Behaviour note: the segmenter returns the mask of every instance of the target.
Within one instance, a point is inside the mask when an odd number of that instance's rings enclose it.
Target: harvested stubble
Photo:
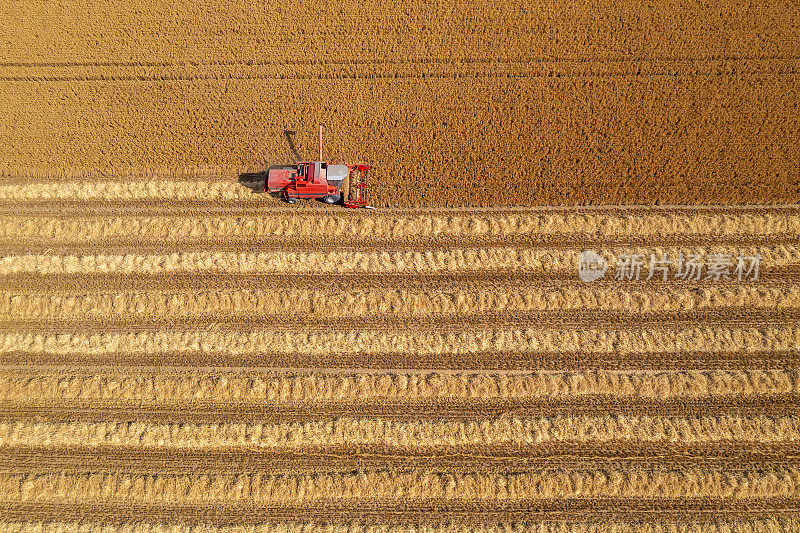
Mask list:
[[[361,161],[374,165],[374,205],[469,205],[709,203],[783,203],[800,201],[798,95],[800,16],[793,2],[682,4],[666,0],[645,3],[488,1],[364,2],[303,2],[156,0],[145,5],[107,0],[53,2],[10,0],[0,4],[0,42],[4,43],[0,75],[0,168],[6,181],[41,183],[29,192],[39,198],[64,194],[52,181],[131,176],[104,189],[118,199],[149,195],[176,198],[189,196],[197,179],[212,198],[249,196],[235,181],[239,173],[314,156],[316,122],[327,125],[326,155],[334,161]],[[283,132],[296,131],[297,155]]]
[[[800,212],[797,208],[414,211],[255,211],[247,207],[226,212],[140,207],[132,197],[122,218],[107,218],[101,204],[53,213],[50,205],[29,204],[24,212],[4,215],[0,228],[0,516],[0,529],[14,531],[397,532],[513,531],[526,532],[775,532],[796,530],[800,503],[800,247]],[[760,280],[578,281],[576,255],[583,248],[596,249],[611,261],[623,253],[727,252],[763,255]],[[324,233],[315,236],[308,228],[315,221]]]
[[[133,247],[125,247],[118,253],[103,253],[102,249],[86,247],[83,254],[56,254],[34,253],[0,257],[0,275],[35,273],[53,275],[75,274],[80,273],[95,275],[106,273],[130,274],[147,273],[152,275],[212,273],[217,274],[303,274],[314,273],[332,276],[353,273],[363,275],[387,275],[408,273],[418,275],[513,273],[544,276],[545,271],[558,276],[574,272],[583,247],[577,244],[566,248],[556,245],[551,247],[495,246],[425,250],[415,246],[404,246],[399,250],[343,250],[337,246],[329,247],[335,251],[269,249],[259,252],[245,251],[242,245],[230,247],[223,245],[219,251],[173,248],[167,243],[153,253],[141,253]],[[740,252],[748,257],[759,254],[772,269],[782,272],[795,267],[800,261],[800,245],[796,241],[764,246],[710,245],[708,254],[720,254],[736,257]],[[652,252],[659,259],[665,255],[674,258],[698,253],[698,246],[654,246],[647,249],[641,245],[633,245],[627,248],[599,246],[595,249],[615,265],[621,254],[637,254],[648,258]]]
[[[800,218],[763,211],[731,214],[724,211],[712,212],[604,211],[602,218],[589,213],[520,211],[430,212],[419,214],[400,212],[390,219],[359,211],[343,217],[336,213],[305,210],[271,212],[269,218],[254,210],[230,208],[225,215],[206,213],[187,213],[179,218],[158,214],[159,206],[151,206],[144,215],[123,215],[101,218],[77,214],[70,216],[43,216],[39,213],[6,217],[0,229],[0,242],[4,245],[36,242],[50,247],[104,242],[110,244],[132,242],[162,246],[165,240],[175,243],[205,246],[220,242],[252,245],[255,241],[286,246],[314,241],[324,234],[324,244],[361,245],[365,242],[379,242],[387,246],[411,243],[431,245],[456,240],[490,241],[495,243],[553,244],[566,241],[584,243],[608,242],[622,237],[626,245],[637,238],[659,238],[659,242],[703,240],[704,244],[723,238],[726,243],[774,242],[780,239],[789,243],[800,230]],[[64,195],[61,199],[79,201],[81,196]],[[205,196],[203,192],[193,189],[194,198]],[[0,197],[10,201],[12,194]],[[156,195],[145,198],[154,202]],[[114,199],[113,194],[100,199]]]

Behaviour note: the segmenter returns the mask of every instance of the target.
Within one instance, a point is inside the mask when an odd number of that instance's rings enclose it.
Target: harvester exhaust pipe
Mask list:
[[[323,161],[322,154],[322,147],[323,143],[322,139],[323,131],[323,126],[320,122],[319,127],[319,161]]]

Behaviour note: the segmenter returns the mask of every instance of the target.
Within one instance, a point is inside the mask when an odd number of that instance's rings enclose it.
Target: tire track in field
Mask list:
[[[143,449],[136,447],[103,446],[59,448],[41,447],[4,447],[0,456],[0,473],[57,473],[67,470],[87,473],[112,471],[142,474],[163,473],[196,473],[196,464],[203,464],[208,472],[321,473],[390,469],[405,472],[421,469],[443,472],[514,472],[557,468],[588,469],[600,467],[635,469],[646,469],[653,471],[695,467],[723,468],[727,471],[756,471],[778,466],[797,465],[800,460],[800,446],[735,443],[721,443],[676,446],[621,443],[601,446],[586,444],[558,446],[495,446],[477,451],[469,446],[451,446],[427,448],[387,447],[320,446],[291,450],[243,450]]]
[[[600,410],[611,415],[692,416],[713,416],[733,413],[769,416],[800,415],[800,394],[773,394],[761,396],[732,396],[724,398],[687,398],[658,400],[619,398],[609,394],[574,399],[501,401],[486,402],[472,401],[381,402],[325,403],[275,406],[271,403],[215,402],[139,402],[99,400],[20,400],[0,402],[0,421],[49,421],[56,422],[79,421],[98,422],[103,421],[189,423],[237,423],[319,421],[329,421],[348,416],[360,416],[383,420],[407,421],[433,419],[444,421],[459,420],[477,420],[510,415],[526,418],[545,415],[593,415]]]
[[[613,498],[603,499],[594,498],[514,503],[429,501],[409,503],[395,501],[375,501],[344,507],[340,505],[320,506],[269,506],[116,504],[0,503],[5,520],[43,522],[67,521],[96,522],[117,525],[129,524],[146,515],[149,520],[162,523],[176,520],[183,524],[227,526],[262,524],[266,521],[318,522],[337,525],[348,524],[355,520],[394,526],[406,525],[410,523],[435,526],[443,521],[457,525],[468,525],[470,531],[483,525],[535,519],[551,521],[614,520],[628,520],[639,523],[647,520],[687,523],[716,519],[722,514],[738,523],[756,518],[785,519],[791,521],[800,510],[800,500],[789,498],[751,499],[743,506],[741,501],[721,499],[713,500],[700,498],[663,501]]]
[[[401,62],[339,63],[323,62],[312,64],[293,62],[276,63],[264,62],[229,62],[213,64],[213,69],[198,64],[182,63],[167,66],[155,65],[94,65],[90,64],[50,67],[41,65],[0,67],[0,82],[40,82],[91,81],[116,82],[122,81],[155,82],[186,80],[218,80],[222,79],[251,80],[381,79],[390,80],[421,79],[542,78],[675,77],[727,76],[790,76],[798,74],[798,57],[782,57],[778,59],[754,59],[745,61],[726,59],[648,59],[586,62],[561,59],[554,61],[543,60],[475,62],[466,61],[423,63]]]
[[[454,368],[484,372],[510,372],[574,370],[746,370],[756,368],[767,370],[790,370],[800,365],[800,355],[796,348],[785,349],[707,352],[689,350],[651,351],[643,350],[626,354],[569,352],[562,350],[534,353],[521,353],[517,351],[480,351],[464,354],[419,354],[412,352],[393,353],[388,351],[369,354],[333,351],[321,354],[292,354],[271,352],[240,354],[166,351],[162,352],[137,352],[110,350],[100,353],[78,349],[65,353],[38,352],[18,349],[0,353],[0,364],[20,366],[30,365],[78,368],[112,367],[138,371],[155,367],[232,369],[309,371],[325,369],[332,372],[349,371],[355,369],[366,372],[399,370],[448,371]]]
[[[63,255],[78,255],[99,253],[122,254],[135,252],[164,253],[178,253],[189,250],[197,250],[223,252],[257,250],[264,252],[282,250],[311,251],[362,251],[373,249],[390,252],[414,250],[424,247],[429,251],[451,250],[468,244],[472,246],[564,250],[579,248],[590,249],[599,247],[632,248],[641,249],[647,246],[693,248],[715,248],[723,245],[728,247],[737,246],[748,248],[794,244],[797,240],[796,234],[788,233],[769,236],[758,235],[704,236],[693,237],[661,235],[655,243],[652,237],[627,237],[619,238],[600,236],[575,237],[570,235],[523,235],[494,239],[490,237],[477,237],[473,239],[435,237],[428,239],[410,235],[392,239],[381,240],[369,238],[359,239],[357,245],[352,239],[339,242],[335,239],[246,236],[223,238],[201,238],[181,240],[140,237],[99,239],[84,243],[74,242],[65,243],[40,237],[0,239],[0,255],[33,255],[45,251],[50,253],[57,252]]]
[[[149,334],[164,329],[196,330],[204,327],[222,332],[252,329],[254,324],[264,328],[279,329],[288,334],[307,332],[313,334],[334,331],[341,334],[369,335],[405,331],[421,333],[431,329],[447,334],[457,333],[467,328],[493,327],[498,328],[521,328],[533,325],[542,328],[562,327],[566,330],[581,328],[595,328],[604,331],[626,325],[632,328],[648,329],[661,325],[667,328],[685,328],[701,322],[708,326],[768,328],[800,325],[800,309],[766,310],[743,308],[726,308],[687,312],[654,312],[634,313],[606,311],[510,312],[506,313],[486,312],[480,315],[459,317],[449,316],[427,316],[415,317],[393,316],[336,318],[309,316],[300,313],[284,315],[222,316],[216,315],[151,319],[147,317],[78,319],[38,318],[0,322],[0,338],[7,332],[26,333],[47,330],[59,330],[67,335],[108,334],[131,332]],[[300,321],[304,318],[313,320],[313,324],[306,325]]]
[[[244,533],[265,532],[271,528],[288,533],[413,533],[419,530],[419,524],[400,523],[396,524],[366,525],[360,523],[302,522],[291,522],[272,521],[252,526],[244,525],[224,525],[202,524],[206,533]],[[424,525],[426,533],[498,533],[512,529],[521,533],[586,533],[592,522],[580,518],[573,521],[557,521],[526,518],[524,523],[503,521],[484,523],[433,523]],[[800,523],[795,517],[778,515],[765,518],[736,517],[723,519],[716,517],[712,520],[685,520],[681,523],[689,527],[699,528],[708,533],[729,533],[738,529],[748,532],[775,531],[791,531],[796,529]],[[101,528],[106,533],[127,533],[131,531],[129,523],[118,524],[93,522],[66,522],[62,520],[35,524],[38,532],[45,533],[60,533],[65,530],[83,527],[95,531]],[[604,520],[603,524],[619,533],[662,533],[664,522],[658,519],[644,520]],[[17,531],[34,525],[29,522],[15,522],[1,521],[0,528]],[[177,533],[192,533],[194,526],[186,523],[169,523],[170,531]],[[165,524],[137,524],[136,533],[154,533]],[[667,526],[679,531],[675,522],[668,522]]]
[[[371,274],[344,273],[330,274],[300,274],[288,276],[277,274],[225,274],[209,272],[198,275],[187,273],[138,274],[134,276],[122,273],[73,274],[68,275],[29,273],[7,275],[0,278],[0,291],[29,295],[46,292],[58,295],[96,294],[114,290],[124,293],[156,291],[175,292],[188,292],[197,288],[199,279],[203,291],[250,290],[268,294],[288,290],[308,290],[312,287],[322,287],[333,293],[351,293],[356,285],[368,290],[397,290],[422,291],[434,285],[441,291],[473,291],[503,289],[515,284],[522,289],[547,291],[595,288],[599,291],[658,292],[665,296],[672,290],[705,292],[717,288],[722,291],[738,289],[746,290],[763,288],[764,291],[791,290],[800,283],[800,265],[783,268],[763,268],[757,281],[748,280],[743,282],[708,279],[685,281],[672,278],[664,281],[655,276],[649,281],[645,273],[638,282],[607,277],[588,284],[580,280],[576,272],[530,273],[497,272],[479,273],[438,273],[421,276],[411,273]]]
[[[190,251],[227,252],[244,252],[256,249],[263,253],[276,251],[361,252],[375,249],[384,252],[416,251],[423,247],[429,253],[463,248],[465,244],[471,247],[546,250],[595,249],[599,247],[632,248],[639,250],[651,248],[703,249],[738,246],[746,249],[763,248],[771,246],[791,246],[797,242],[797,234],[789,233],[769,236],[758,235],[702,236],[687,237],[663,235],[657,238],[649,237],[623,237],[554,235],[521,235],[494,239],[490,237],[477,237],[473,239],[437,237],[426,239],[410,235],[392,239],[380,240],[368,238],[339,242],[335,239],[266,237],[250,236],[220,239],[210,238],[179,240],[165,240],[141,238],[118,238],[79,243],[63,243],[35,237],[15,238],[5,242],[0,238],[0,255],[32,255],[57,252],[65,256],[104,254],[115,255],[142,253],[159,254],[168,253],[175,254]]]

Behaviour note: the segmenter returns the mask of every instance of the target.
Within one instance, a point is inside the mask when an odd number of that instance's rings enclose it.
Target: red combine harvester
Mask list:
[[[366,201],[367,174],[370,167],[362,164],[334,165],[322,160],[322,126],[320,123],[319,138],[319,161],[301,162],[294,167],[275,168],[269,170],[265,185],[266,192],[280,192],[285,200],[292,205],[300,199],[320,199],[329,204],[335,204],[341,201],[347,208],[361,208],[368,207]]]

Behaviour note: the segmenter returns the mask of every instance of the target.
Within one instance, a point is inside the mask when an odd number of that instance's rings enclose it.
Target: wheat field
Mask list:
[[[0,531],[50,533],[768,533],[800,531],[800,13],[792,0],[763,3],[455,1],[79,0],[6,0],[0,3]],[[348,210],[310,202],[291,208],[250,188],[268,167],[316,158],[317,123],[325,124],[325,160],[371,164],[369,210]],[[760,258],[759,276],[626,278],[613,275],[626,258],[693,257]],[[601,280],[580,280],[586,250],[612,267]]]
[[[574,208],[379,210],[237,208],[180,210],[180,203],[124,198],[121,213],[110,218],[101,202],[59,204],[17,184],[0,189],[17,204],[0,223],[0,528],[5,531],[168,532],[453,532],[457,531],[582,532],[772,532],[796,530],[800,524],[800,326],[800,208]],[[603,279],[586,284],[577,277],[578,253],[595,249],[613,263],[625,253],[740,252],[764,257],[758,280]],[[78,189],[108,194],[101,183],[85,182]],[[219,191],[237,195],[235,181]]]
[[[0,5],[0,171],[3,183],[39,184],[26,194],[61,195],[85,186],[83,179],[112,181],[85,194],[104,196],[119,188],[121,197],[164,194],[187,197],[197,181],[208,182],[212,201],[241,173],[264,171],[269,165],[316,158],[316,123],[326,125],[325,157],[335,162],[362,162],[373,166],[371,203],[380,207],[621,204],[800,203],[800,100],[797,89],[800,64],[800,13],[792,0],[763,3],[602,2],[446,1],[407,2],[163,0],[145,2],[98,0],[7,0]],[[25,194],[11,187],[3,195]]]

